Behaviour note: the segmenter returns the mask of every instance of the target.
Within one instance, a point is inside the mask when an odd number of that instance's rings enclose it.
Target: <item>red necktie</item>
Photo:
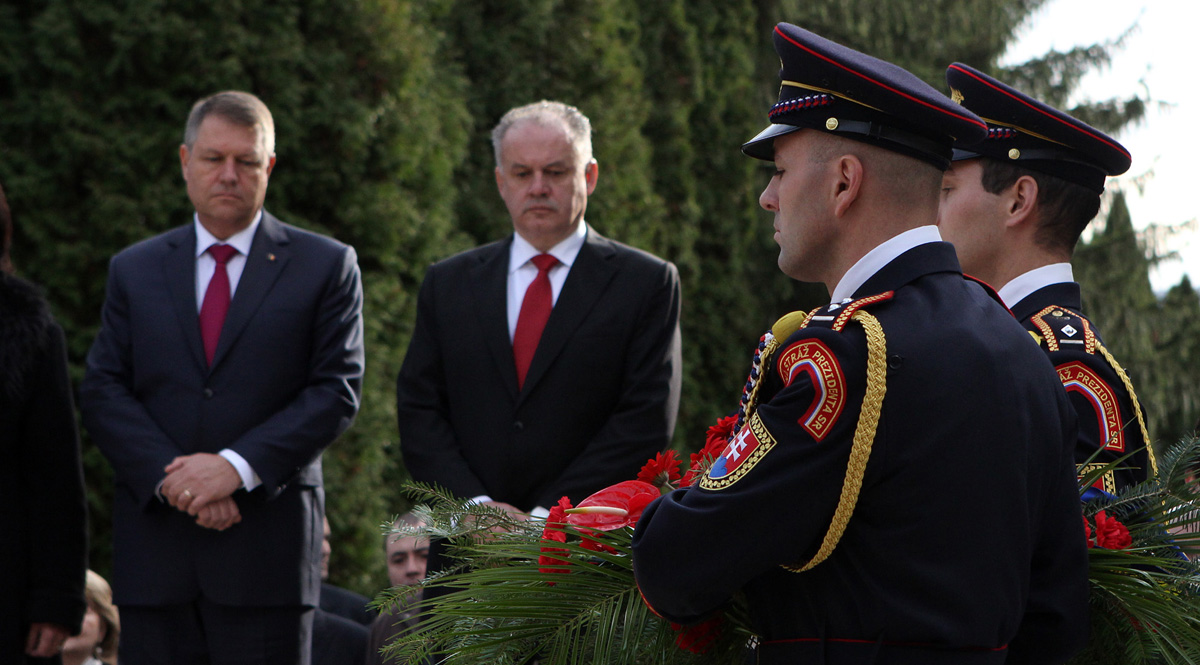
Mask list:
[[[231,289],[226,264],[238,251],[230,245],[214,244],[206,250],[216,261],[214,273],[208,285],[199,314],[199,319],[204,349],[208,364],[211,366],[221,331],[231,300]]]
[[[539,272],[526,291],[521,307],[513,338],[513,349],[518,381],[518,389],[522,387],[536,349],[552,308],[552,289],[548,276],[549,270],[559,262],[556,258],[548,254],[541,254],[531,259]]]

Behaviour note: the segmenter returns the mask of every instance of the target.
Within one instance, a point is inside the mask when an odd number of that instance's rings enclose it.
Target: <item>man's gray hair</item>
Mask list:
[[[267,106],[258,98],[252,94],[239,91],[223,91],[202,99],[195,103],[188,117],[185,129],[184,144],[190,151],[193,147],[200,127],[205,118],[214,114],[240,126],[257,128],[267,155],[274,154],[275,136],[273,118]]]
[[[497,167],[501,166],[502,141],[509,130],[519,122],[530,121],[545,125],[560,125],[565,128],[569,140],[574,147],[576,157],[584,164],[591,162],[593,158],[591,136],[591,127],[589,119],[576,108],[559,102],[542,100],[538,102],[514,108],[506,112],[492,132],[492,143]]]

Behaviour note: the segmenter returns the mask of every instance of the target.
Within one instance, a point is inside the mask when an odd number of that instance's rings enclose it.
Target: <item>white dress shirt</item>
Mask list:
[[[530,260],[541,253],[519,234],[515,233],[511,246],[507,279],[507,318],[510,343],[514,336],[521,307],[526,291],[538,274],[538,269]],[[547,275],[552,287],[552,305],[556,303],[571,268],[584,244],[588,228],[582,219],[575,232],[546,252],[556,258],[560,262],[550,269]],[[549,514],[548,509],[537,505],[530,513],[533,517],[546,518]],[[471,499],[469,503],[481,503],[493,501],[490,496],[481,495]]]
[[[1040,267],[1024,273],[1010,281],[998,290],[998,294],[1007,307],[1011,308],[1027,296],[1042,288],[1053,284],[1074,282],[1073,271],[1070,263],[1057,263]]]
[[[511,245],[507,281],[507,318],[510,343],[514,336],[521,307],[526,291],[538,274],[538,268],[530,260],[541,253],[519,234],[515,234]],[[586,239],[587,225],[582,220],[575,232],[546,252],[556,258],[560,262],[548,271],[548,277],[552,290],[552,305],[556,303],[570,269]]]
[[[887,264],[906,251],[920,245],[943,240],[936,225],[927,225],[911,229],[893,237],[877,246],[856,262],[843,276],[832,293],[830,303],[847,303],[851,301],[854,293],[868,280]]]
[[[229,280],[231,301],[236,290],[246,263],[255,233],[262,219],[261,208],[249,227],[222,241],[215,238],[199,221],[198,215],[194,215],[194,224],[196,235],[196,296],[197,314],[202,306],[203,299],[216,268],[216,261],[207,251],[209,247],[215,244],[225,244],[233,246],[238,252],[226,262],[226,269]],[[260,477],[243,457],[230,449],[224,449],[217,453],[231,463],[237,472],[246,490],[251,491],[261,484]]]

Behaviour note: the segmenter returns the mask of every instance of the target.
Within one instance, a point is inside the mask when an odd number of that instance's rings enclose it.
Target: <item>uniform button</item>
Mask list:
[[[893,355],[888,358],[888,367],[891,369],[899,369],[903,364],[904,360],[902,356],[898,355]]]
[[[518,432],[523,430],[524,426],[522,422],[518,420],[513,423],[513,430]]]
[[[213,396],[213,390],[210,388],[206,388],[203,393],[205,397],[211,399]]]

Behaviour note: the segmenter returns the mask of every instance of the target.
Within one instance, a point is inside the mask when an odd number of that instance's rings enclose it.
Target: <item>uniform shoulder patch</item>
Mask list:
[[[846,388],[842,370],[836,356],[825,343],[818,339],[810,338],[796,341],[784,349],[778,356],[777,371],[785,387],[790,386],[797,377],[804,374],[808,375],[814,389],[813,402],[806,413],[797,422],[818,441],[822,440],[835,425],[846,404]]]
[[[1091,354],[1096,354],[1096,337],[1088,320],[1079,314],[1064,307],[1052,305],[1031,316],[1031,323],[1036,328],[1049,351],[1056,351],[1072,348]]]
[[[755,413],[729,443],[720,456],[712,465],[707,473],[700,479],[699,487],[709,490],[721,490],[730,487],[746,475],[776,445],[776,441]]]
[[[1088,365],[1080,361],[1071,361],[1060,365],[1056,368],[1061,382],[1068,393],[1081,395],[1091,404],[1097,417],[1100,436],[1105,449],[1120,452],[1125,452],[1124,429],[1121,422],[1120,409],[1116,391]]]

